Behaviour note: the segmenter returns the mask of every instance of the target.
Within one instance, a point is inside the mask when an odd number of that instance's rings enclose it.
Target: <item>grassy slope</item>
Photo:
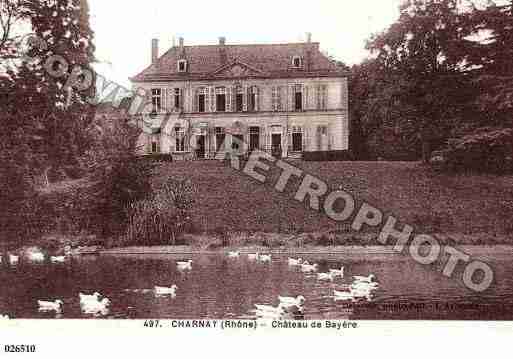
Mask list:
[[[359,203],[363,200],[397,217],[401,222],[410,224],[420,231],[452,233],[475,233],[504,234],[513,232],[513,177],[501,177],[490,175],[451,175],[434,173],[414,163],[390,162],[296,162],[297,166],[327,182],[331,188],[336,189],[340,187],[353,194]],[[287,187],[289,193],[279,194],[272,188],[280,172],[276,169],[269,170],[268,183],[263,185],[217,161],[199,162],[179,162],[163,164],[155,170],[155,186],[170,177],[191,179],[198,187],[197,203],[194,216],[194,221],[198,230],[211,231],[220,226],[235,231],[255,231],[274,232],[290,230],[308,232],[348,229],[348,223],[342,224],[331,221],[324,214],[305,209],[304,205],[291,199],[299,184],[296,180]]]

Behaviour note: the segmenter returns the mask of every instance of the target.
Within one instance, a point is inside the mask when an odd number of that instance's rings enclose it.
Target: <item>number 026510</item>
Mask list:
[[[36,346],[34,345],[5,345],[4,348],[4,352],[13,353],[31,353],[36,352]]]

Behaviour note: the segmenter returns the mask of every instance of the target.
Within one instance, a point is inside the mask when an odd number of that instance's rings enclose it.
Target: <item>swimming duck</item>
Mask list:
[[[101,294],[97,292],[96,292],[91,295],[83,294],[84,293],[79,293],[80,302],[81,304],[84,303],[92,301],[99,301],[101,297]]]
[[[288,265],[293,266],[297,266],[301,265],[302,261],[302,259],[300,258],[296,259],[292,258],[288,258]]]
[[[29,260],[35,262],[43,262],[45,259],[45,257],[43,253],[41,252],[29,252],[28,255]]]
[[[52,263],[61,263],[65,262],[65,256],[51,256],[50,259]]]
[[[253,254],[248,254],[248,259],[251,260],[257,260],[259,256],[259,253],[258,252]]]
[[[305,302],[306,300],[304,296],[300,295],[296,297],[285,297],[279,296],[278,298],[280,302],[280,305],[293,306],[301,307]]]
[[[9,261],[11,265],[15,265],[18,264],[19,260],[19,256],[14,255],[10,254],[9,255]]]
[[[230,251],[232,252],[228,252],[228,257],[231,258],[238,258],[240,256],[240,252],[234,251]]]
[[[192,270],[192,260],[187,260],[189,261],[180,261],[176,263],[179,270]]]
[[[1,315],[0,313],[0,320],[8,320],[11,318],[7,315]]]
[[[104,298],[100,301],[96,300],[90,300],[83,302],[81,302],[81,308],[83,312],[89,313],[93,313],[100,312],[105,310],[109,307],[111,303],[109,299],[108,298]]]
[[[317,276],[318,280],[320,280],[327,281],[325,280],[333,281],[335,277],[331,272],[329,273],[318,273]]]
[[[155,294],[160,295],[175,295],[178,288],[176,285],[172,285],[171,287],[165,287],[155,286]]]
[[[344,277],[344,268],[343,266],[339,269],[330,269],[329,271],[333,276]]]
[[[316,272],[318,269],[318,264],[312,264],[305,263],[301,264],[301,270],[304,272]]]
[[[376,281],[376,277],[374,274],[370,274],[370,275],[366,277],[364,276],[355,276],[353,277],[355,281],[355,282],[370,283],[374,282]]]
[[[260,255],[258,259],[259,259],[260,262],[271,262],[271,255]]]
[[[50,311],[61,312],[62,310],[63,305],[63,301],[58,299],[53,302],[48,301],[44,301],[38,300],[39,311]]]
[[[274,307],[269,305],[263,305],[255,304],[256,309],[255,313],[258,317],[269,318],[275,318],[275,319],[279,318],[283,315],[285,314],[280,304],[278,307]]]
[[[351,300],[355,298],[354,292],[352,291],[346,292],[348,291],[340,291],[334,290],[334,299],[338,301]]]

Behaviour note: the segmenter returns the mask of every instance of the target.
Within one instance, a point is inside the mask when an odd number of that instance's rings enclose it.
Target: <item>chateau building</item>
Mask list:
[[[151,97],[143,111],[138,115],[146,124],[150,123],[154,131],[140,136],[140,153],[169,153],[176,159],[209,159],[235,151],[243,154],[254,149],[266,151],[277,157],[300,157],[306,151],[332,151],[348,149],[348,92],[347,73],[320,52],[319,43],[312,42],[309,34],[305,43],[233,45],[226,44],[225,38],[219,38],[218,45],[185,46],[183,38],[179,38],[179,43],[159,57],[158,40],[152,39],[152,64],[131,79],[135,92],[143,91]]]

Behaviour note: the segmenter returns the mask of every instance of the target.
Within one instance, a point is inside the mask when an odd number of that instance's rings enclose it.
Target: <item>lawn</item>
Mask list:
[[[353,195],[359,203],[364,201],[399,219],[400,223],[413,225],[418,232],[502,235],[513,233],[513,176],[439,174],[417,163],[392,162],[293,162],[295,166],[325,181],[333,189],[342,188]],[[198,192],[193,218],[196,231],[214,232],[218,227],[231,231],[256,232],[304,232],[349,231],[350,223],[338,223],[331,220],[322,213],[307,209],[304,204],[296,202],[293,198],[300,181],[292,181],[284,194],[276,192],[273,187],[280,173],[276,167],[268,172],[268,181],[264,185],[218,161],[178,162],[161,164],[155,170],[154,185],[158,186],[168,178],[188,178],[196,185]]]

